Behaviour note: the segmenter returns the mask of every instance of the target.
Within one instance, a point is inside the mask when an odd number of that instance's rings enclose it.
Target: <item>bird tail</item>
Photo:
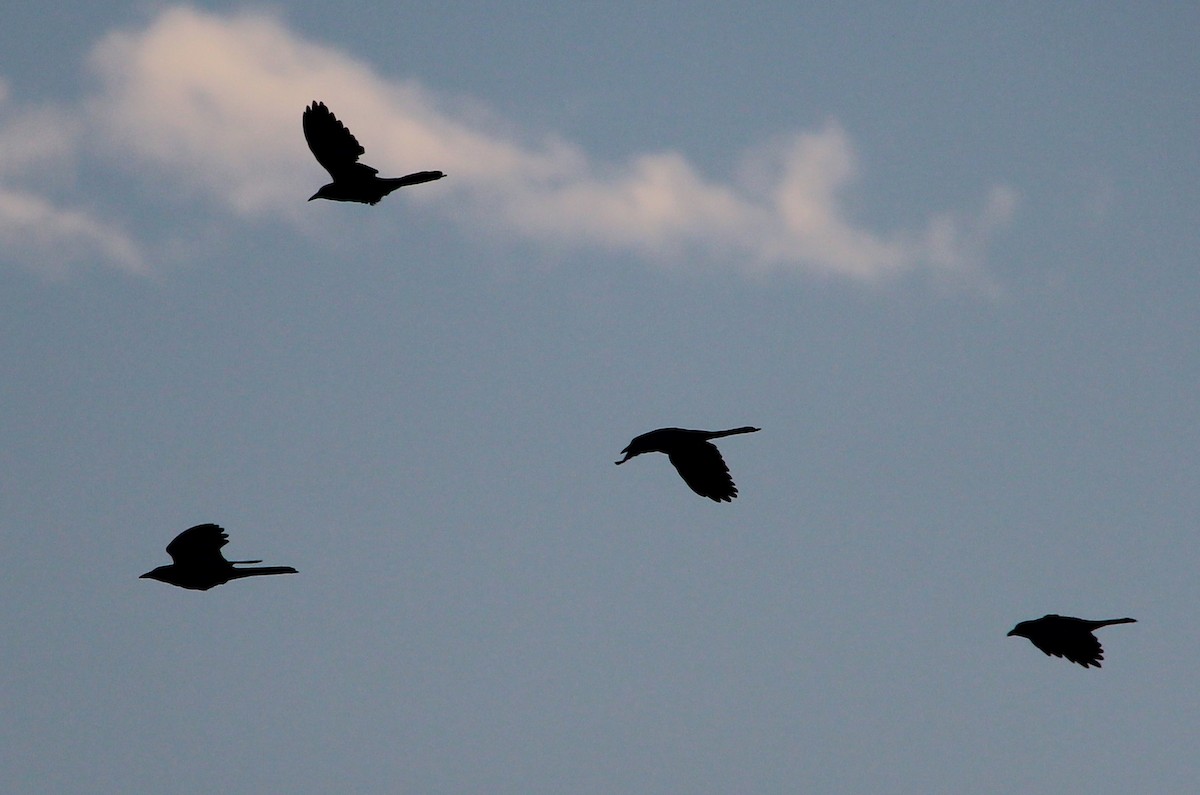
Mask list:
[[[760,431],[760,428],[749,426],[744,426],[742,427],[719,431],[709,432],[708,438],[713,439],[737,434],[741,434]]]
[[[443,171],[423,171],[410,174],[403,177],[381,179],[380,181],[385,183],[393,189],[406,186],[424,183],[440,179],[446,176]]]
[[[233,575],[230,579],[267,575],[299,573],[295,568],[288,566],[270,566],[248,569],[235,569]]]
[[[1129,623],[1136,623],[1135,619],[1127,617],[1123,618],[1106,620],[1100,620],[1092,622],[1093,628],[1097,628],[1111,625]]]

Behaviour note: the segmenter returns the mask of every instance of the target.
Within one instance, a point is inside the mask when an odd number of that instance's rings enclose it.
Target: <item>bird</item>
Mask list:
[[[172,564],[158,567],[138,577],[156,580],[183,588],[195,590],[207,590],[235,579],[254,576],[297,573],[296,569],[289,566],[272,566],[243,569],[235,568],[233,564],[260,564],[262,560],[227,561],[219,550],[228,543],[228,536],[224,529],[216,524],[207,523],[194,526],[180,533],[165,549],[173,560]]]
[[[1092,666],[1100,668],[1103,657],[1103,650],[1093,631],[1099,628],[1115,624],[1136,623],[1135,619],[1129,617],[1109,620],[1088,620],[1054,614],[1049,614],[1039,619],[1023,621],[1017,624],[1007,635],[1025,637],[1048,656],[1052,655],[1064,658],[1085,668]]]
[[[687,485],[697,494],[717,502],[729,502],[739,494],[719,450],[708,440],[738,434],[756,432],[762,429],[755,427],[745,426],[728,430],[712,431],[673,428],[661,428],[636,436],[622,452],[626,457],[613,463],[619,465],[642,453],[653,452],[665,453]]]
[[[319,198],[336,201],[358,202],[375,205],[386,195],[401,187],[437,180],[447,176],[441,171],[421,171],[397,178],[380,178],[376,169],[358,161],[358,157],[366,152],[355,137],[333,114],[324,103],[315,100],[304,111],[302,119],[303,129],[308,145],[316,159],[330,174],[333,181],[321,187],[308,201]]]

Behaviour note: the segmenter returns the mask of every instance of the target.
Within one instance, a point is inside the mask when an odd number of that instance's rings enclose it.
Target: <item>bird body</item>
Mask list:
[[[1100,667],[1103,659],[1103,649],[1092,631],[1105,626],[1126,623],[1135,623],[1136,619],[1126,618],[1103,620],[1089,620],[1052,614],[1048,614],[1042,618],[1020,622],[1007,635],[1025,637],[1048,656],[1057,656],[1078,664],[1086,668],[1090,666]]]
[[[272,566],[243,569],[235,568],[234,564],[251,564],[263,562],[259,560],[239,561],[227,561],[219,550],[228,543],[228,536],[222,528],[214,524],[209,523],[195,526],[179,534],[166,548],[174,563],[155,568],[139,577],[156,580],[183,588],[195,590],[207,590],[235,579],[256,576],[297,573],[296,569],[286,566]]]
[[[634,438],[622,452],[625,457],[615,463],[619,465],[642,453],[655,452],[665,453],[687,485],[696,493],[717,502],[724,501],[728,502],[737,496],[737,489],[733,482],[728,469],[719,451],[710,440],[731,435],[756,432],[762,429],[749,426],[719,431],[711,431],[675,428],[662,428],[642,434]]]
[[[314,101],[303,113],[302,123],[306,140],[317,161],[329,172],[333,181],[321,187],[309,200],[318,199],[364,203],[374,205],[391,192],[401,187],[437,180],[446,176],[442,171],[423,171],[396,178],[380,178],[376,169],[358,161],[358,157],[366,152],[355,137],[332,113],[323,102]]]

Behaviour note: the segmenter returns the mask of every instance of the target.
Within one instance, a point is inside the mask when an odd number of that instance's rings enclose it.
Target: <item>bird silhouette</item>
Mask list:
[[[1126,623],[1135,623],[1136,619],[1124,618],[1105,620],[1090,620],[1049,614],[1041,618],[1018,623],[1007,635],[1025,637],[1048,656],[1052,655],[1066,659],[1086,668],[1090,666],[1101,667],[1103,649],[1092,631],[1105,626]]]
[[[297,569],[287,566],[274,566],[243,569],[235,568],[233,564],[260,564],[262,560],[227,561],[219,550],[228,543],[228,536],[222,528],[215,524],[208,523],[192,527],[179,534],[165,549],[173,560],[172,564],[158,567],[138,577],[156,580],[183,588],[197,590],[206,590],[235,579],[254,576],[297,573]]]
[[[319,199],[377,204],[384,196],[401,187],[442,179],[446,175],[440,171],[424,171],[397,178],[379,178],[376,169],[356,161],[365,151],[354,136],[322,102],[314,101],[303,113],[303,129],[309,147],[317,160],[330,174],[333,181],[323,186],[308,200]]]
[[[717,502],[724,501],[729,502],[739,494],[726,464],[717,448],[709,440],[736,434],[756,432],[761,428],[745,426],[721,431],[710,431],[675,428],[661,428],[635,437],[622,452],[625,456],[622,460],[613,462],[619,465],[642,453],[653,452],[665,453],[687,485],[696,493]]]

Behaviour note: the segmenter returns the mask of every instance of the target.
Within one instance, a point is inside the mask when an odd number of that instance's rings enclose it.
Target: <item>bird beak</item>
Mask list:
[[[629,460],[633,456],[625,450],[621,452],[624,453],[625,457],[619,461],[614,461],[615,464],[619,465]]]
[[[1014,629],[1009,631],[1006,636],[1014,636],[1016,633],[1015,627]]]
[[[149,572],[146,573],[139,576],[139,579],[149,578],[151,573]]]
[[[311,201],[317,198],[319,194],[314,194],[314,195],[310,197],[307,201]]]

